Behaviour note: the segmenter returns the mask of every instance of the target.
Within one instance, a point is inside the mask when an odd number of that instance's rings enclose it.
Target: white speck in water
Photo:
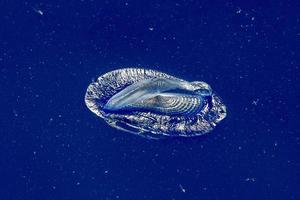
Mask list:
[[[259,99],[254,100],[252,101],[252,105],[253,105],[257,106],[259,101]]]
[[[183,187],[180,183],[179,186],[182,192],[185,193],[186,191],[185,187],[184,189]]]
[[[32,9],[38,14],[42,16],[43,14],[44,16],[44,12],[42,10],[35,8]]]
[[[241,8],[238,8],[236,12],[238,14],[240,14],[242,12]]]
[[[250,178],[246,178],[245,181],[248,182],[255,182],[256,178],[252,177],[248,177]]]

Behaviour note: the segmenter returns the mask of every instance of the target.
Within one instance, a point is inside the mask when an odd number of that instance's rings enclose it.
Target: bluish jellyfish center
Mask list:
[[[204,104],[204,99],[208,92],[202,94],[194,90],[194,87],[187,82],[181,81],[176,81],[171,79],[159,78],[144,80],[140,81],[128,86],[116,94],[112,96],[104,106],[104,110],[108,112],[120,112],[139,111],[152,112],[160,114],[177,115],[183,115],[187,116],[195,114],[200,111]]]

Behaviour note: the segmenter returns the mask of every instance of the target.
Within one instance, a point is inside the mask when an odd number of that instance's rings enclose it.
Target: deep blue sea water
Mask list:
[[[299,93],[300,69],[300,5],[299,1],[199,1],[195,0],[175,1],[113,1],[105,0],[57,1],[14,1],[2,0],[0,4],[0,102],[1,106],[0,119],[0,200],[7,200],[78,200],[108,200],[112,199],[133,200],[181,200],[200,199],[217,200],[221,199],[240,200],[248,199],[277,200],[300,200],[300,136],[299,125],[300,97]],[[139,67],[158,70],[189,81],[200,80],[207,82],[223,99],[228,109],[227,118],[219,124],[213,132],[203,136],[185,139],[149,140],[114,129],[88,110],[84,102],[84,96],[88,85],[100,75],[121,67]]]

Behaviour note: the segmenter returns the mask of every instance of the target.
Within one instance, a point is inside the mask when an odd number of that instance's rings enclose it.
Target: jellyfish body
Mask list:
[[[226,108],[219,97],[216,95],[208,84],[200,81],[190,82],[180,79],[158,71],[135,68],[127,68],[109,72],[99,77],[97,81],[90,84],[86,92],[85,101],[88,108],[93,112],[102,118],[113,127],[150,138],[159,138],[162,136],[179,136],[188,137],[200,135],[210,132],[218,122],[225,118],[226,114]]]

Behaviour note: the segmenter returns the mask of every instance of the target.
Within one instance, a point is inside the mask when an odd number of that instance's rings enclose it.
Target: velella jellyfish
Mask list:
[[[226,117],[226,108],[221,99],[211,88],[207,83],[200,81],[189,82],[161,72],[153,70],[137,68],[126,68],[112,71],[101,76],[94,82],[89,85],[85,97],[85,102],[87,107],[98,116],[102,118],[110,125],[116,128],[148,138],[179,137],[191,137],[205,134],[213,130],[217,123]]]

